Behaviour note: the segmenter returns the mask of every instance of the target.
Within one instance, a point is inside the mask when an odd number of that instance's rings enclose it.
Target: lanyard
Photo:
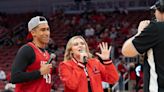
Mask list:
[[[84,71],[86,76],[87,76],[87,80],[90,81],[90,79],[88,73],[87,67],[84,67]]]
[[[31,42],[31,43],[34,47],[35,48],[38,50],[41,55],[43,55],[43,58],[44,56],[47,60],[48,58],[48,52],[46,51],[41,51],[41,49],[34,44],[36,43]]]
[[[84,71],[87,77],[88,83],[88,92],[92,92],[91,88],[90,79],[88,73],[87,67],[85,65],[84,70]]]

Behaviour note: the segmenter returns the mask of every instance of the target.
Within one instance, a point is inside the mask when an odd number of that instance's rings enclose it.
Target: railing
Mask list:
[[[129,75],[127,71],[123,76],[123,90],[125,90],[125,86],[127,82],[128,84],[129,79]],[[127,80],[126,77],[126,76],[128,76]]]
[[[119,85],[118,81],[112,88],[112,92],[115,92],[119,86]]]
[[[123,76],[123,91],[125,91],[125,87],[126,83],[130,82],[129,81],[129,76],[127,71]],[[112,92],[117,92],[119,89],[119,82],[117,82],[112,88]],[[126,76],[128,76],[127,80],[126,78],[125,80]]]
[[[125,86],[129,81],[130,79],[129,72],[125,72],[127,73],[124,73],[123,78],[123,91],[125,91]],[[132,58],[126,57],[125,56],[124,61],[128,62],[126,63],[135,62],[139,62],[141,58],[139,55],[137,56]],[[119,91],[119,82],[117,82],[112,88],[112,92],[116,92]],[[119,62],[115,64],[116,66],[120,63]],[[128,65],[127,67],[129,67]]]

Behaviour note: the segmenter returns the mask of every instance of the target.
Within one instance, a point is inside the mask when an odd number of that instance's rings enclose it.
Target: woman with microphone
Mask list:
[[[93,58],[89,50],[88,46],[86,42],[82,36],[73,36],[68,42],[66,48],[64,57],[64,61],[60,64],[59,69],[60,77],[62,81],[64,84],[64,92],[103,92],[102,83],[102,81],[109,82],[107,83],[113,84],[117,82],[119,78],[118,73],[114,65],[110,59],[110,57],[109,59],[111,47],[109,48],[107,43],[102,43],[99,45],[101,52],[102,53],[96,53],[96,55],[101,59]]]

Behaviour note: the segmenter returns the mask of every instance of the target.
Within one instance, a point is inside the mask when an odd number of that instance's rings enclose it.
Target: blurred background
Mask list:
[[[30,19],[35,16],[41,15],[45,16],[48,20],[50,26],[51,34],[51,39],[49,44],[47,48],[51,53],[55,53],[57,56],[55,60],[55,69],[53,77],[52,88],[52,92],[63,92],[63,86],[59,78],[58,73],[58,64],[62,61],[66,43],[71,36],[78,35],[82,35],[86,39],[90,49],[93,54],[98,50],[97,45],[101,42],[105,41],[112,46],[112,52],[111,57],[118,70],[120,77],[119,81],[115,85],[111,85],[107,83],[103,82],[102,83],[105,92],[143,92],[143,55],[137,56],[133,58],[129,58],[122,56],[121,51],[122,46],[125,40],[130,37],[136,34],[138,25],[141,20],[149,19],[150,21],[153,17],[153,14],[150,12],[149,7],[154,4],[157,0],[0,0],[0,92],[14,92],[13,90],[15,86],[9,82],[10,78],[11,65],[18,50],[20,46],[28,42],[31,37],[28,33],[27,24]]]

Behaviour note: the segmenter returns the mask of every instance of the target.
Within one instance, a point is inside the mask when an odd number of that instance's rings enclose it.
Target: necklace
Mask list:
[[[39,52],[42,56],[43,54],[43,58],[44,56],[47,60],[48,58],[48,54],[46,50],[37,46],[36,44],[32,42],[34,46]]]

